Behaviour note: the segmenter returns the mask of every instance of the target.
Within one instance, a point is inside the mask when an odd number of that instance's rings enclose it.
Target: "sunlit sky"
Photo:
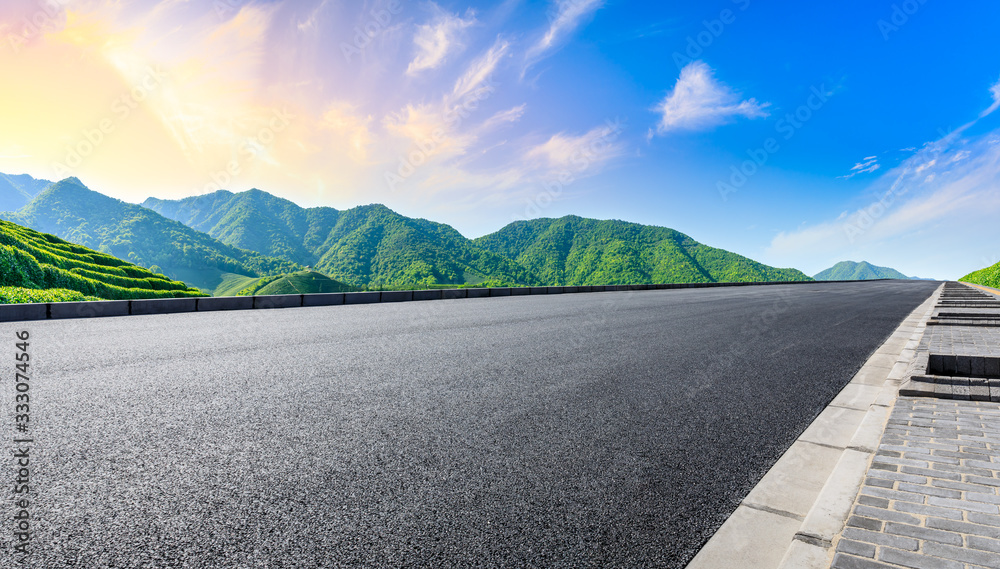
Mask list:
[[[403,214],[448,223],[470,238],[491,232],[516,219],[574,214],[674,227],[704,243],[812,274],[842,260],[864,260],[922,277],[955,278],[1000,259],[1000,53],[993,23],[1000,20],[1000,4],[984,0],[956,3],[912,0],[825,2],[730,0],[696,2],[603,0],[468,2],[390,0],[3,0],[0,14],[0,172],[57,180],[74,175],[95,190],[130,202],[258,188],[308,206],[348,207],[381,202]]]

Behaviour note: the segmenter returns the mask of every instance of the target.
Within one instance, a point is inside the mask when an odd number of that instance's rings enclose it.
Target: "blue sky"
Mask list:
[[[446,2],[313,0],[188,2],[181,0],[52,0],[53,9],[32,0],[15,0],[0,7],[0,73],[18,80],[1,100],[0,171],[52,178],[75,175],[98,191],[137,203],[147,197],[178,198],[223,188],[238,191],[256,187],[303,204],[345,208],[379,201],[402,213],[452,224],[470,238],[490,232],[517,218],[573,214],[669,226],[711,245],[812,274],[844,259],[865,260],[924,277],[954,278],[1000,260],[998,237],[1000,142],[1000,59],[991,22],[1000,21],[1000,4],[983,1],[948,3],[934,1],[813,3],[746,0],[690,3],[593,0]],[[84,140],[107,118],[110,129],[90,148]],[[128,114],[113,105],[131,94],[143,95]]]

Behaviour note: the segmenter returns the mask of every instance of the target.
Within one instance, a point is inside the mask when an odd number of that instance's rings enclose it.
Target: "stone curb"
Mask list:
[[[9,322],[51,319],[160,314],[191,312],[325,306],[347,304],[362,304],[452,299],[621,291],[668,290],[675,289],[773,285],[798,285],[873,281],[781,281],[773,282],[700,283],[587,286],[508,287],[445,289],[402,291],[374,291],[343,293],[326,293],[291,295],[264,295],[249,297],[200,297],[46,303],[0,304],[0,322]]]
[[[828,569],[832,558],[831,545],[847,518],[887,420],[888,412],[905,369],[897,360],[912,357],[912,346],[932,312],[939,289],[910,313],[828,406],[779,459],[741,503],[732,515],[689,563],[686,569],[716,569],[722,567],[739,567],[743,569]]]
[[[905,346],[917,344],[944,288],[943,284],[905,320],[899,329],[908,329],[907,323],[913,321],[916,314],[923,313],[910,335],[906,344],[899,351],[899,359],[889,372],[877,398],[869,405],[865,416],[854,433],[850,443],[845,449],[794,539],[802,544],[788,549],[778,569],[829,569],[834,552],[833,542],[843,529],[879,444],[907,368],[914,358],[914,353]]]

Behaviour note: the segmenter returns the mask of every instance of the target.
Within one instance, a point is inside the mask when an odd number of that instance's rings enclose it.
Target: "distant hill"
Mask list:
[[[371,288],[490,284],[612,284],[659,282],[810,280],[804,273],[791,269],[776,269],[726,251],[705,246],[674,230],[616,221],[589,220],[571,216],[559,220],[545,219],[512,223],[490,236],[469,240],[447,225],[405,217],[378,203],[342,211],[326,207],[306,209],[257,189],[236,194],[224,191],[178,200],[147,199],[143,205],[209,234],[226,243],[305,264],[352,285]]]
[[[290,260],[314,269],[353,286],[373,288],[476,284],[541,284],[537,278],[516,263],[502,256],[473,247],[472,242],[448,225],[403,216],[380,204],[361,206],[342,211],[326,207],[302,208],[292,202],[258,190],[251,190],[236,194],[224,191],[178,200],[147,199],[142,205],[204,232],[227,244]]]
[[[189,288],[185,283],[179,282],[117,258],[10,222],[0,221],[0,303],[66,301],[92,299],[124,299],[203,296],[198,290]]]
[[[1000,289],[1000,262],[991,266],[973,272],[960,278],[961,281]]]
[[[774,268],[733,253],[705,245],[675,230],[620,221],[587,219],[574,216],[515,222],[492,234],[470,241],[449,225],[404,216],[378,203],[340,211],[329,207],[302,208],[292,202],[256,189],[236,194],[224,191],[178,200],[147,199],[143,206],[126,203],[90,190],[74,177],[50,186],[17,212],[2,214],[8,219],[149,267],[218,295],[238,293],[250,287],[290,290],[306,283],[299,277],[286,277],[306,268],[331,280],[322,286],[380,289],[454,286],[616,284],[691,282],[733,282],[811,280],[796,269]],[[312,278],[317,287],[322,279]]]
[[[52,183],[48,180],[36,179],[28,175],[14,175],[0,174],[0,211],[14,211],[23,207]]]
[[[359,290],[314,271],[306,270],[295,273],[257,278],[235,293],[237,295],[269,295],[349,292]]]
[[[295,263],[226,245],[206,234],[164,217],[149,209],[112,198],[88,189],[77,178],[69,178],[51,186],[17,212],[2,214],[6,219],[141,265],[153,268],[171,277],[210,291],[219,286],[223,273],[234,273],[254,277],[293,272],[300,268]]]
[[[222,190],[214,193],[177,200],[164,200],[149,198],[141,205],[197,230],[204,232],[227,244],[275,257],[284,258],[303,265],[315,265],[319,258],[315,251],[320,248],[336,224],[341,212],[329,207],[303,208],[290,201],[259,190],[251,190],[237,194]]]
[[[815,279],[820,281],[841,280],[911,279],[911,278],[892,268],[876,266],[865,262],[842,261],[829,268],[814,275]]]
[[[733,253],[701,244],[688,236],[672,229],[613,220],[599,220],[568,216],[557,219],[547,218],[513,222],[495,233],[472,240],[477,247],[514,259],[549,285],[583,285],[649,283],[781,281],[813,280],[798,270],[774,268]]]

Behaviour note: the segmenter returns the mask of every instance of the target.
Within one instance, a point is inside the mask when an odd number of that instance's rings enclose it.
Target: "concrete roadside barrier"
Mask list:
[[[244,310],[254,308],[254,297],[248,296],[228,296],[226,297],[206,297],[197,299],[196,308],[197,311]]]
[[[140,300],[130,300],[130,314],[135,315],[146,315],[175,313],[194,312],[196,309],[197,299],[193,297],[189,298],[138,299]]]
[[[88,301],[51,303],[48,317],[53,319],[98,317],[111,316],[126,316],[130,314],[129,300],[117,300],[115,301]]]
[[[26,303],[22,304],[12,304],[0,305],[0,321],[6,322],[17,321],[42,320],[47,318],[49,304],[33,303]]]
[[[302,306],[313,307],[318,306],[345,305],[345,293],[315,293],[313,294],[304,294]]]
[[[200,297],[49,303],[0,304],[0,322],[90,317],[163,314],[184,312],[327,306],[336,305],[495,297],[616,291],[634,291],[759,285],[764,284],[815,284],[845,282],[872,282],[868,281],[785,281],[781,282],[694,283],[676,283],[625,285],[603,285],[467,288],[394,291],[374,291],[339,293],[324,293],[288,295],[262,295],[251,297]]]
[[[413,300],[413,291],[383,291],[381,294],[380,302],[386,303],[387,302],[404,302]]]
[[[360,292],[344,293],[344,304],[368,304],[380,302],[382,292],[372,291],[370,292]]]
[[[301,307],[303,304],[303,295],[299,294],[291,295],[262,295],[253,297],[253,308],[259,309]]]
[[[442,291],[439,289],[433,289],[429,290],[417,290],[413,291],[413,301],[431,300],[440,300],[442,297]]]

